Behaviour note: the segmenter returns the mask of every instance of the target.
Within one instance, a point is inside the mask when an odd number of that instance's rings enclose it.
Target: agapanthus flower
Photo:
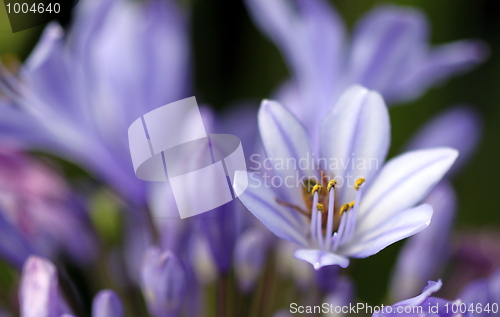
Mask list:
[[[441,289],[442,283],[441,281],[436,282],[430,281],[421,294],[413,298],[402,301],[390,306],[383,308],[381,312],[374,313],[371,317],[387,317],[391,316],[400,317],[469,317],[476,316],[470,311],[460,312],[460,308],[462,304],[468,304],[459,299],[451,301],[430,296]]]
[[[20,317],[63,317],[74,316],[59,290],[58,281],[57,269],[50,261],[40,257],[34,256],[30,256],[27,260],[23,268],[19,292],[20,308]],[[103,290],[96,295],[92,307],[92,317],[123,317],[123,309],[120,298],[111,290]]]
[[[483,317],[492,316],[499,312],[500,298],[500,269],[497,269],[490,277],[474,281],[465,286],[459,296],[465,301],[476,304],[473,307],[475,311],[474,314],[475,317]]]
[[[0,137],[13,139],[30,148],[50,152],[77,163],[88,170],[99,179],[108,183],[129,201],[144,203],[144,183],[135,177],[128,148],[127,129],[132,122],[148,111],[187,96],[188,63],[189,53],[185,18],[173,2],[156,0],[137,2],[129,0],[84,0],[77,5],[73,24],[67,34],[55,21],[46,27],[37,45],[22,67],[17,79],[2,69],[0,80],[0,91],[10,99],[10,104],[3,104],[0,110]]]
[[[142,288],[150,314],[155,317],[160,317],[177,316],[182,306],[187,287],[187,277],[184,269],[176,256],[171,252],[161,252],[158,248],[152,247],[145,252],[142,273]]]
[[[4,260],[20,268],[30,254],[36,254],[51,258],[63,254],[81,264],[87,263],[95,258],[96,254],[95,250],[96,242],[90,226],[90,220],[84,210],[84,206],[70,189],[68,185],[55,170],[30,157],[14,147],[6,144],[0,151],[0,221],[1,231],[0,254]]]
[[[477,113],[472,108],[464,106],[457,106],[441,113],[432,119],[412,137],[405,149],[414,150],[442,146],[452,147],[459,151],[460,156],[447,175],[428,195],[423,202],[432,205],[434,210],[433,220],[428,229],[410,238],[400,252],[392,275],[391,294],[392,299],[401,300],[415,295],[427,281],[438,277],[440,272],[452,254],[451,239],[451,232],[457,207],[457,198],[453,188],[448,179],[459,171],[473,154],[479,142],[482,130],[481,120]]]
[[[277,94],[276,99],[293,112],[305,125],[309,132],[315,136],[318,117],[323,117],[331,108],[341,93],[348,87],[355,83],[380,92],[388,103],[398,103],[414,99],[436,84],[455,75],[471,68],[484,60],[488,51],[482,42],[467,40],[449,43],[433,48],[429,46],[429,27],[425,15],[418,10],[406,7],[390,6],[377,7],[364,16],[356,25],[351,38],[348,38],[343,21],[336,11],[324,0],[278,0],[274,1],[258,0],[245,0],[254,21],[260,28],[279,48],[287,63],[291,73],[291,80],[285,82]]]
[[[261,106],[258,117],[261,138],[274,176],[249,173],[249,187],[240,198],[246,207],[270,230],[280,238],[296,243],[301,247],[295,252],[295,256],[312,264],[317,269],[329,265],[349,266],[349,257],[363,258],[374,254],[395,242],[419,232],[429,225],[432,214],[432,207],[425,204],[415,207],[450,168],[458,155],[457,151],[449,148],[438,148],[408,152],[393,158],[382,166],[389,148],[390,128],[388,112],[382,97],[377,93],[355,85],[343,94],[332,112],[327,115],[321,123],[320,152],[315,156],[305,129],[294,116],[277,102],[264,100]]]

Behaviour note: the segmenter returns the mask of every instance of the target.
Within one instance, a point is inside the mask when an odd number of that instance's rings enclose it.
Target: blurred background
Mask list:
[[[483,39],[490,46],[490,59],[478,68],[461,76],[457,76],[441,87],[433,88],[417,101],[391,108],[392,136],[391,156],[400,151],[406,140],[426,121],[450,106],[462,103],[473,105],[484,118],[484,132],[482,141],[475,155],[466,167],[453,181],[460,201],[455,232],[489,229],[500,231],[500,214],[498,210],[497,181],[500,177],[500,170],[497,166],[500,158],[500,55],[495,54],[500,48],[500,0],[407,0],[395,1],[343,0],[345,1],[330,1],[337,9],[350,28],[360,16],[376,5],[387,3],[417,7],[425,11],[431,26],[431,43],[437,44],[468,38]],[[241,1],[229,0],[182,0],[183,4],[191,8],[191,26],[193,54],[193,74],[196,97],[199,101],[213,106],[217,111],[222,111],[238,101],[253,101],[256,108],[260,99],[270,97],[273,91],[288,75],[288,71],[276,47],[261,34],[252,23]],[[348,270],[354,270],[359,298],[372,303],[379,303],[387,287],[390,272],[398,250],[404,242],[400,242],[379,254],[355,263]],[[43,26],[11,34],[4,6],[0,6],[0,55],[2,59],[25,59],[37,41]],[[71,23],[71,15],[61,17],[60,22],[66,27]],[[0,286],[9,281],[8,273],[0,273]],[[69,176],[80,171],[72,172],[76,167],[68,165],[65,169]]]

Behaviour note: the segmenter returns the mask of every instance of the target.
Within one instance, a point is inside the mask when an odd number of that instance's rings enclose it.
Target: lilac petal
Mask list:
[[[402,301],[395,304],[394,306],[416,306],[420,305],[428,298],[434,293],[440,290],[442,286],[442,284],[441,280],[440,280],[436,282],[432,281],[429,281],[427,286],[424,289],[421,294],[413,298]]]
[[[495,272],[489,277],[485,279],[480,279],[472,282],[465,286],[461,292],[459,298],[465,302],[474,303],[481,303],[484,307],[489,303],[498,303],[500,299],[500,269],[497,268]],[[488,312],[483,312],[483,314],[477,314],[477,316],[489,316]]]
[[[38,105],[43,105],[44,109],[38,109],[49,113],[55,112],[71,117],[73,120],[81,122],[85,114],[82,110],[80,100],[75,100],[74,95],[76,87],[73,87],[72,73],[68,56],[64,46],[64,31],[61,26],[54,22],[46,27],[39,41],[27,60],[25,64],[25,68],[22,74],[25,79],[33,90],[29,92],[33,97],[44,101]]]
[[[303,0],[295,1],[279,0],[275,1],[255,0],[247,0],[246,4],[255,22],[277,45],[286,59],[296,80],[302,83],[302,88],[311,85],[309,89],[314,89],[321,94],[328,94],[333,87],[337,86],[341,64],[341,59],[344,36],[344,29],[343,22],[337,14],[324,0]]]
[[[234,265],[240,288],[246,292],[251,291],[255,285],[263,269],[266,262],[269,242],[270,238],[266,236],[266,232],[263,232],[261,228],[255,227],[247,230],[239,236],[235,246]]]
[[[371,231],[367,231],[363,234],[356,235],[348,245],[342,247],[341,252],[351,257],[364,258],[377,253],[386,247],[398,241],[408,237],[427,228],[431,221],[433,211],[431,205],[425,204],[417,207],[400,212],[383,223],[373,227]]]
[[[353,302],[354,297],[355,293],[354,286],[353,282],[348,278],[344,276],[341,276],[338,281],[332,286],[332,290],[325,296],[324,302],[328,303],[334,307],[338,306],[340,307],[345,306],[349,306],[349,304]],[[334,316],[333,314],[325,316]]]
[[[427,39],[427,23],[424,16],[418,11],[411,9],[392,6],[384,6],[376,9],[367,14],[358,24],[354,32],[349,64],[350,73],[348,77],[350,82],[360,84],[378,91],[385,96],[389,93],[393,82],[401,79],[397,78],[404,74],[405,69],[401,67],[407,60]]]
[[[358,221],[356,231],[356,235],[363,235],[382,225],[402,211],[412,207],[423,199],[429,192],[441,179],[449,169],[456,159],[458,155],[458,151],[448,148],[434,148],[436,149],[421,150],[409,152],[398,156],[388,161],[371,186],[367,189],[366,193],[362,199],[358,215]]]
[[[34,256],[30,256],[24,265],[19,293],[20,303],[20,314],[24,317],[59,317],[63,312],[61,308],[63,306],[60,301],[57,288],[57,272],[55,267],[50,261]]]
[[[348,203],[354,199],[355,192],[352,188],[348,188],[348,181],[347,174],[351,175],[353,180],[364,177],[368,183],[372,182],[381,162],[385,161],[390,141],[390,123],[387,109],[383,100],[379,94],[359,86],[352,86],[341,96],[333,110],[324,120],[322,124],[321,141],[321,158],[326,158],[327,166],[323,166],[323,170],[328,171],[336,177],[340,177],[339,181],[340,198],[343,203]],[[349,191],[351,197],[345,197]],[[336,161],[332,162],[333,157]]]
[[[0,254],[3,259],[15,266],[20,268],[23,264],[30,254],[34,254],[35,250],[29,241],[10,223],[5,218],[3,210],[0,214]]]
[[[391,295],[393,299],[400,300],[414,296],[427,281],[436,277],[448,259],[450,254],[450,238],[451,230],[456,210],[456,199],[454,191],[449,183],[442,181],[434,188],[424,201],[432,206],[434,211],[431,224],[427,229],[411,237],[400,252],[396,263],[396,267],[393,272],[391,288]]]
[[[320,269],[321,267],[333,265],[338,265],[343,268],[346,268],[349,264],[349,259],[343,256],[337,254],[319,250],[313,249],[299,249],[295,251],[294,256],[298,259],[306,261],[312,264],[316,270]]]
[[[432,119],[412,137],[405,148],[408,150],[413,150],[437,147],[449,147],[459,150],[460,156],[449,172],[452,173],[462,167],[471,156],[478,145],[482,132],[482,121],[479,114],[473,108],[466,106],[456,106],[439,114]]]
[[[145,253],[142,271],[142,288],[148,308],[150,314],[155,317],[173,316],[177,316],[184,300],[187,286],[187,276],[177,257],[172,252],[162,252],[157,248],[151,247]]]
[[[303,189],[302,182],[314,176],[318,180],[317,173],[313,159],[314,155],[306,132],[303,127],[295,117],[278,103],[274,101],[264,100],[261,105],[258,115],[258,120],[260,132],[264,148],[269,159],[268,165],[271,165],[281,185],[287,189],[282,191],[288,194],[287,201],[297,206],[303,206],[302,193]],[[298,165],[302,160],[307,163],[300,169]]]
[[[114,291],[110,290],[102,290],[95,296],[93,301],[92,308],[92,317],[123,317],[124,313],[123,306],[119,297]]]
[[[489,50],[486,44],[480,41],[472,40],[463,40],[442,45],[432,49],[421,48],[420,56],[415,56],[411,62],[407,65],[406,76],[401,77],[399,81],[395,81],[393,87],[386,95],[391,102],[402,102],[410,100],[417,97],[430,87],[440,83],[455,75],[463,73],[483,62],[487,59]]]
[[[238,197],[241,201],[250,212],[258,219],[272,232],[277,236],[281,238],[306,247],[308,243],[305,237],[308,229],[305,217],[298,215],[297,211],[279,204],[276,199],[279,197],[273,188],[266,186],[263,179],[256,173],[248,173],[248,186],[244,192]],[[235,186],[239,186],[238,178],[236,178]]]

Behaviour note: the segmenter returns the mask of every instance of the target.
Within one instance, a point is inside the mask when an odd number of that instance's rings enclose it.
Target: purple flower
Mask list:
[[[329,265],[349,266],[349,257],[363,258],[377,253],[388,245],[419,232],[429,225],[432,214],[432,207],[424,204],[413,208],[424,197],[449,169],[458,155],[457,151],[447,148],[440,148],[408,152],[390,160],[382,167],[389,145],[389,119],[386,106],[378,93],[355,86],[342,95],[334,109],[321,123],[320,153],[315,157],[305,130],[295,117],[275,101],[263,101],[259,114],[259,127],[264,147],[273,169],[274,176],[249,173],[249,187],[240,198],[246,207],[270,230],[279,237],[297,244],[302,248],[295,252],[295,256],[312,264],[316,269]]]
[[[157,248],[151,247],[145,253],[142,271],[142,289],[145,297],[149,312],[152,316],[157,317],[177,316],[182,305],[186,291],[187,285],[187,276],[181,264],[175,255],[170,252],[162,252]]]
[[[392,298],[399,300],[413,296],[427,281],[437,277],[451,254],[450,238],[453,221],[455,217],[457,200],[451,184],[443,179],[423,201],[433,206],[434,214],[432,223],[428,229],[410,238],[400,253],[392,278],[391,294]],[[457,172],[456,164],[461,168],[471,156],[478,144],[482,130],[481,121],[478,115],[473,109],[463,106],[458,106],[445,111],[434,118],[415,134],[406,147],[407,150],[413,150],[444,146],[455,148],[459,150],[460,156],[450,171],[447,176]]]
[[[241,233],[237,239],[235,247],[234,262],[235,271],[238,281],[240,289],[245,292],[252,290],[265,266],[270,245],[271,238],[267,230],[266,230],[260,226],[254,226]]]
[[[123,317],[124,313],[123,306],[120,299],[116,293],[111,290],[102,290],[95,296],[93,301],[92,308],[92,317]]]
[[[20,317],[69,317],[73,316],[58,290],[58,280],[56,267],[48,260],[35,256],[30,256],[24,265],[22,275],[19,293],[20,307]],[[123,307],[119,298],[112,290],[103,290],[96,295],[93,302],[92,311],[92,317],[120,317],[124,316]]]
[[[459,307],[464,302],[459,299],[455,301],[450,301],[439,298],[431,297],[432,294],[440,290],[442,283],[441,281],[435,282],[430,281],[421,294],[413,298],[402,301],[390,306],[384,307],[382,311],[372,315],[372,317],[386,317],[390,316],[413,317],[469,317],[476,316],[469,312],[461,313],[453,313],[453,307]]]
[[[3,70],[0,79],[0,90],[9,97],[12,104],[1,107],[0,131],[3,135],[31,148],[54,153],[79,164],[112,186],[126,198],[134,202],[144,202],[144,185],[134,175],[128,148],[127,129],[134,120],[150,110],[187,96],[187,88],[189,51],[184,18],[173,2],[156,0],[141,2],[126,0],[110,0],[98,1],[86,0],[80,2],[75,13],[76,19],[68,34],[55,22],[47,26],[39,42],[25,63],[18,80]]]
[[[489,278],[476,280],[468,284],[462,291],[460,295],[460,298],[467,302],[473,303],[476,310],[474,316],[477,317],[486,317],[495,315],[498,311],[498,305],[500,305],[500,269],[497,269]],[[492,306],[496,304],[496,307]]]
[[[6,236],[0,241],[0,253],[7,261],[20,268],[30,254],[37,254],[52,258],[60,253],[64,253],[80,263],[87,263],[95,258],[95,239],[90,229],[89,219],[82,207],[76,200],[65,182],[54,170],[27,156],[14,148],[6,146],[0,151],[0,225],[3,229],[1,234]]]
[[[31,256],[26,262],[23,268],[22,276],[19,293],[20,305],[20,313],[21,317],[59,317],[64,313],[69,313],[68,309],[59,296],[58,286],[57,271],[54,265],[49,261],[39,257]]]
[[[389,103],[402,102],[416,98],[432,86],[472,67],[483,61],[487,54],[487,49],[481,41],[459,41],[432,48],[428,45],[429,29],[425,16],[419,11],[415,9],[393,6],[382,6],[371,11],[359,21],[352,36],[349,40],[343,22],[336,11],[323,0],[272,1],[258,0],[246,0],[247,6],[255,22],[266,35],[277,45],[289,66],[292,78],[281,87],[277,98],[301,120],[314,138],[315,134],[316,118],[325,116],[342,92],[351,85],[358,84],[380,92]]]

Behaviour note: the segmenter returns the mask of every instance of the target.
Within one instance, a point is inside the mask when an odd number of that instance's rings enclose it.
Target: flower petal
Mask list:
[[[364,176],[368,183],[372,182],[379,166],[385,161],[390,141],[390,125],[388,112],[382,97],[376,92],[368,90],[360,86],[353,86],[342,95],[331,113],[325,119],[322,125],[320,154],[321,158],[325,158],[327,166],[321,168],[342,179],[338,179],[341,203],[347,203],[354,199],[355,191],[348,188],[348,175],[352,176],[354,180]],[[352,197],[346,197],[348,191]]]
[[[36,256],[32,256],[27,259],[24,266],[19,293],[20,303],[20,315],[24,317],[58,317],[66,311],[62,310],[63,305],[59,298],[57,286],[58,285],[56,268],[50,261]]]
[[[436,147],[449,147],[459,150],[460,156],[450,171],[450,173],[458,169],[463,166],[473,153],[478,144],[482,131],[482,121],[479,114],[473,108],[466,106],[456,106],[439,114],[433,118],[422,128],[414,135],[405,148],[408,150],[415,150]]]
[[[386,247],[396,242],[412,235],[424,229],[430,224],[433,211],[430,205],[425,204],[417,207],[400,212],[381,225],[354,237],[352,241],[347,245],[341,248],[341,252],[351,257],[364,258],[377,253]]]
[[[444,175],[449,169],[456,159],[459,153],[456,150],[448,148],[437,148],[408,152],[398,156],[388,161],[371,186],[367,189],[366,193],[362,199],[358,215],[358,221],[355,235],[362,235],[369,232],[390,220],[400,212],[413,206],[422,200]]]
[[[265,151],[276,176],[278,177],[280,186],[287,188],[282,192],[289,196],[286,201],[298,206],[303,206],[302,193],[303,189],[302,182],[306,181],[307,179],[317,175],[313,160],[314,155],[306,132],[298,120],[287,110],[278,103],[274,101],[264,100],[261,105],[258,115],[258,120],[260,133]],[[306,164],[299,165],[303,159]]]
[[[343,256],[337,254],[315,249],[299,249],[295,251],[294,256],[298,259],[306,261],[312,264],[316,270],[320,269],[321,267],[333,265],[338,265],[343,268],[346,268],[349,264],[349,259]]]
[[[119,297],[114,291],[110,290],[102,290],[95,296],[92,305],[92,317],[123,317],[124,313],[123,306]]]
[[[393,271],[391,289],[391,297],[397,301],[405,299],[415,295],[427,281],[435,278],[449,258],[451,252],[450,243],[450,234],[456,210],[456,198],[452,185],[442,180],[431,192],[424,201],[433,207],[434,212],[430,226],[425,230],[415,235],[408,240],[400,252],[397,260],[395,269]]]
[[[277,45],[286,59],[296,80],[301,83],[302,88],[311,88],[323,95],[331,93],[332,87],[338,86],[340,67],[342,66],[341,59],[345,31],[342,20],[334,10],[324,0],[300,0],[296,1],[280,0],[269,1],[261,0],[247,0],[246,4],[255,22]]]
[[[239,197],[247,209],[258,219],[272,232],[277,236],[281,238],[307,247],[308,243],[305,237],[308,229],[305,218],[296,211],[291,208],[286,207],[277,203],[276,199],[278,198],[276,192],[266,184],[262,178],[256,173],[248,173],[248,185],[245,191]],[[235,186],[240,186],[238,181],[240,178],[236,176]]]
[[[349,65],[350,74],[348,76],[350,82],[360,84],[378,91],[385,96],[390,93],[393,82],[397,81],[400,76],[404,75],[404,66],[408,58],[414,54],[420,46],[424,45],[427,38],[427,22],[422,14],[418,10],[393,6],[382,6],[368,13],[357,25],[353,36]]]

